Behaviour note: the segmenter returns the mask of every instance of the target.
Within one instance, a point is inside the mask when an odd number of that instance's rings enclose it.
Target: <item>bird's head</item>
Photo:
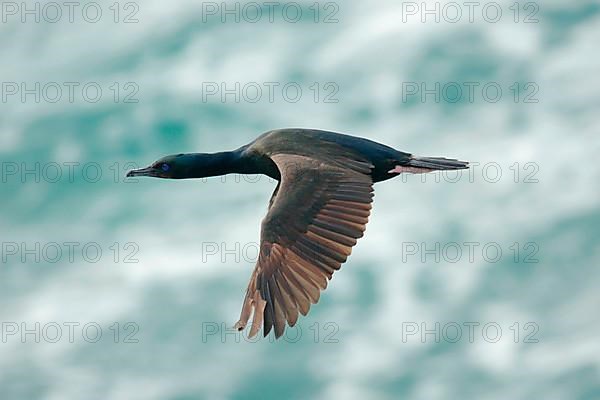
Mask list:
[[[194,153],[171,155],[162,158],[156,161],[146,168],[137,169],[129,171],[126,176],[131,177],[145,176],[168,179],[178,179],[201,178],[223,175],[229,173],[240,172],[239,154],[236,152],[211,153]]]
[[[134,177],[143,176],[170,179],[179,179],[187,177],[187,173],[189,169],[189,166],[184,157],[184,154],[179,154],[177,155],[172,155],[166,156],[156,161],[149,166],[144,168],[132,170],[127,173],[126,177]]]

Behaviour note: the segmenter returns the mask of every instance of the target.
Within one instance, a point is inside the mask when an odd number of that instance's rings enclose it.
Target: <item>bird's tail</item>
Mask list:
[[[412,173],[423,173],[441,170],[452,170],[469,169],[469,162],[461,161],[454,159],[450,159],[439,157],[423,157],[411,156],[406,162],[401,165],[397,165],[394,169],[390,170],[389,173],[401,173],[405,172]]]
[[[460,161],[455,159],[450,159],[438,157],[418,157],[412,156],[408,163],[408,167],[409,166],[420,168],[425,168],[435,170],[448,170],[467,169],[469,163],[464,161]]]

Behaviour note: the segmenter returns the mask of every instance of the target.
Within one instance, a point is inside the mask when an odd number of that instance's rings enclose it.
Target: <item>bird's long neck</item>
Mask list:
[[[232,151],[215,153],[195,153],[183,155],[187,158],[186,162],[188,166],[186,173],[186,178],[200,178],[218,176],[233,173],[245,173],[245,163],[240,151],[236,150]]]

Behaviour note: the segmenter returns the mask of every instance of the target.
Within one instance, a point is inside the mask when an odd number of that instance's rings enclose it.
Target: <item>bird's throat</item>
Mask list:
[[[244,163],[238,151],[227,151],[229,152],[209,153],[201,153],[187,154],[182,157],[186,158],[185,162],[188,166],[186,173],[186,178],[201,178],[219,176],[234,173],[244,173]]]

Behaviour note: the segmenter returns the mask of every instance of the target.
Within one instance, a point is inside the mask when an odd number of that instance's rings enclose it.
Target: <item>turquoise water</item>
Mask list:
[[[398,1],[321,3],[301,2],[302,16],[295,22],[296,6],[276,7],[270,23],[268,6],[260,3],[263,17],[253,24],[255,8],[221,18],[221,3],[143,1],[138,3],[97,2],[103,16],[93,24],[94,9],[75,8],[71,24],[66,8],[60,21],[51,22],[55,12],[40,5],[40,20],[3,5],[0,41],[2,94],[0,125],[2,266],[0,270],[0,391],[2,399],[314,399],[318,398],[425,399],[600,399],[600,320],[597,316],[600,250],[599,169],[595,162],[600,146],[598,122],[600,13],[597,3],[556,1],[519,5],[517,22],[512,0],[496,2],[504,14],[497,23],[488,22],[476,8],[472,24],[464,7],[462,20],[452,24],[450,10],[421,22],[421,13]],[[232,177],[195,181],[125,180],[125,171],[171,153],[217,151],[239,147],[266,130],[292,126],[313,127],[359,135],[417,154],[460,158],[474,162],[471,174],[401,178],[377,185],[374,209],[367,233],[317,304],[282,340],[252,340],[227,330],[237,321],[246,285],[255,261],[260,223],[275,183],[266,177]]]

